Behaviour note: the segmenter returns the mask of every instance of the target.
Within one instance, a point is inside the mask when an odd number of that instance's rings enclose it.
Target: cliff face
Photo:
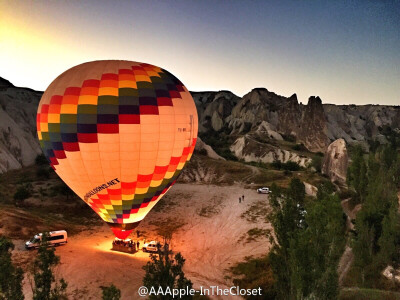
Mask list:
[[[41,151],[36,133],[36,111],[42,93],[28,89],[15,87],[10,83],[0,77],[0,172],[4,172],[13,169],[32,164],[37,156]]]
[[[278,95],[265,89],[254,89],[240,100],[232,110],[232,114],[225,119],[224,125],[231,129],[231,134],[242,134],[259,125],[263,122],[265,122],[279,133],[288,136],[294,136],[299,143],[303,143],[310,151],[324,151],[329,144],[329,140],[327,136],[327,126],[321,99],[318,97],[311,97],[307,105],[300,105],[295,94],[288,98]]]
[[[326,152],[324,161],[322,167],[322,174],[327,174],[332,181],[336,181],[344,184],[346,183],[346,179],[348,163],[348,151],[347,153],[346,143],[344,139],[338,139],[329,145]]]
[[[258,88],[253,90],[237,101],[230,114],[226,118],[221,117],[217,126],[213,126],[213,122],[208,128],[202,128],[201,133],[211,129],[217,131],[223,129],[233,135],[242,135],[266,126],[275,133],[284,137],[290,136],[295,139],[297,143],[302,143],[309,150],[313,152],[325,152],[329,144],[336,139],[342,138],[349,144],[359,143],[368,149],[368,140],[376,140],[385,144],[386,139],[382,132],[385,127],[389,127],[395,131],[400,131],[400,107],[394,106],[372,105],[364,105],[360,106],[323,104],[319,97],[309,97],[307,105],[299,104],[295,94],[288,98],[276,94],[265,89]],[[199,114],[213,104],[212,95],[208,95],[207,102],[198,107]],[[201,93],[197,93],[197,97],[201,97]]]
[[[294,141],[298,144],[302,143],[308,150],[315,152],[326,152],[328,146],[332,141],[343,138],[347,144],[361,143],[367,149],[369,140],[377,140],[382,143],[387,142],[384,134],[385,128],[396,131],[400,131],[400,107],[376,105],[366,105],[362,106],[322,104],[320,97],[310,97],[307,106],[299,103],[296,94],[288,98],[276,94],[264,88],[256,88],[241,98],[228,91],[210,92],[192,92],[198,110],[199,120],[199,130],[201,134],[206,134],[211,131],[222,131],[231,136],[233,141],[231,145],[227,145],[237,157],[250,161],[261,161],[268,162],[276,159],[284,161],[293,160],[305,166],[308,162],[299,152],[293,151],[289,148],[282,149],[280,144],[288,140]],[[41,151],[36,135],[36,110],[42,93],[26,88],[19,88],[14,86],[7,80],[0,78],[0,172],[25,166],[33,163],[35,158]]]
[[[222,129],[224,125],[225,119],[231,114],[232,110],[240,99],[240,98],[228,91],[221,91],[219,92],[192,92],[192,95],[198,109],[199,129],[200,132],[205,132],[211,129],[218,131]]]

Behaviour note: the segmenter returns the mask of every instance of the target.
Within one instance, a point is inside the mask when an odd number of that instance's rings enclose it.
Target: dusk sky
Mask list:
[[[192,91],[229,90],[242,97],[254,87],[264,87],[278,94],[286,96],[297,93],[300,102],[307,103],[308,96],[319,95],[324,103],[349,104],[385,104],[400,105],[400,1],[166,1],[14,1],[0,0],[0,76],[11,81],[14,85],[43,90],[62,72],[82,62],[103,59],[122,59],[150,63],[168,70],[176,76]]]

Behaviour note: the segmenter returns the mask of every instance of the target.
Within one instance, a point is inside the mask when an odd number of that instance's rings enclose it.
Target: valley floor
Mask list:
[[[220,186],[193,184],[176,184],[137,228],[148,241],[161,238],[156,234],[162,225],[171,222],[182,225],[173,235],[171,246],[174,252],[181,252],[186,261],[184,270],[186,275],[194,284],[195,288],[214,286],[224,288],[232,285],[228,268],[248,256],[260,256],[268,252],[270,245],[265,235],[252,233],[270,229],[269,224],[257,211],[268,209],[268,196],[256,194],[255,189],[244,189],[240,185]],[[149,260],[149,255],[140,251],[133,255],[110,251],[113,235],[107,225],[93,227],[71,236],[67,245],[58,247],[55,253],[61,257],[61,264],[57,270],[57,276],[65,278],[68,283],[68,290],[72,299],[98,299],[102,296],[100,286],[116,285],[122,291],[122,299],[141,299],[136,292],[141,285],[144,272],[141,267]],[[22,240],[14,240],[16,247],[14,254],[19,261],[29,262],[34,256],[34,251],[26,251]],[[24,290],[28,300],[32,297],[29,280],[25,279]],[[245,194],[245,202],[239,203],[239,196]],[[134,240],[136,235],[132,234]]]

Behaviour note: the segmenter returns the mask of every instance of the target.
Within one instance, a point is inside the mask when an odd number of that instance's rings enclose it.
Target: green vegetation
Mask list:
[[[0,240],[0,296],[0,300],[20,300],[25,299],[22,292],[23,270],[19,267],[15,267],[12,263],[11,256],[11,252],[14,248],[14,244],[8,239],[1,235]]]
[[[172,259],[172,252],[166,243],[164,246],[158,249],[157,255],[153,254],[150,255],[151,261],[146,264],[143,268],[146,272],[143,280],[143,285],[148,288],[149,293],[153,287],[157,291],[161,286],[164,292],[168,289],[191,289],[193,285],[191,281],[185,277],[183,270],[185,260],[180,253],[175,254]],[[173,299],[172,295],[149,295],[149,299]],[[179,299],[193,299],[193,296],[187,295]]]
[[[38,172],[44,166],[33,165],[17,170],[12,170],[0,175],[0,211],[6,212],[11,211],[15,214],[21,215],[22,220],[18,219],[19,226],[23,227],[27,230],[17,230],[17,225],[13,226],[11,238],[27,238],[37,230],[37,226],[40,225],[39,233],[42,229],[49,230],[55,226],[61,226],[67,230],[72,234],[81,230],[81,225],[99,225],[103,223],[97,216],[95,212],[87,205],[63,182],[62,182],[54,171],[50,169],[50,174],[48,179],[36,177]],[[21,221],[29,222],[29,227]],[[29,201],[25,200],[29,197]]]
[[[244,298],[249,299],[276,299],[276,293],[274,289],[275,280],[272,270],[269,255],[258,258],[246,257],[244,262],[239,263],[233,267],[230,268],[230,272],[232,273],[235,278],[233,280],[234,285],[238,285],[242,288],[249,289],[256,289],[261,287],[262,291],[261,296],[248,296]]]
[[[44,154],[42,154],[38,155],[35,159],[35,164],[39,166],[44,166],[42,165],[48,166],[49,163]]]
[[[230,151],[229,146],[232,142],[229,136],[228,136],[223,132],[217,132],[213,130],[210,130],[206,133],[202,133],[204,134],[199,133],[199,137],[207,144],[211,146],[216,153],[221,156],[228,160],[237,161],[237,157]]]
[[[157,234],[163,238],[163,240],[164,244],[169,243],[171,241],[173,234],[183,226],[186,224],[180,219],[178,218],[173,218],[167,217],[169,218],[161,219],[157,219],[149,223],[157,228],[155,228]]]
[[[270,164],[275,169],[279,170],[294,171],[298,171],[302,169],[302,168],[298,163],[291,161],[284,163],[278,160],[277,160]]]
[[[209,206],[204,206],[198,211],[198,215],[204,217],[208,218],[213,216],[219,213],[219,209],[215,207],[212,205],[207,205]]]
[[[13,197],[14,200],[16,205],[17,205],[21,202],[30,197],[31,197],[31,187],[30,189],[28,185],[23,185],[18,188]]]
[[[304,186],[298,179],[293,179],[287,191],[282,191],[276,187],[272,188],[271,202],[272,210],[270,219],[274,229],[275,237],[271,239],[274,244],[270,254],[271,266],[276,279],[277,299],[300,299],[310,297],[318,299],[335,299],[338,294],[338,283],[337,268],[339,259],[344,247],[344,219],[338,196],[321,192],[318,198],[304,208],[305,193]]]
[[[269,211],[266,201],[259,201],[252,203],[249,208],[245,212],[241,214],[241,218],[243,218],[252,223],[257,223],[260,219],[264,219],[266,223],[267,221],[267,215]]]
[[[101,286],[102,292],[102,299],[105,300],[119,300],[121,297],[121,291],[113,284],[109,285],[111,286],[105,287]]]
[[[222,199],[223,199],[221,195],[217,196],[212,197],[208,203],[203,205],[200,210],[196,211],[199,216],[208,218],[220,213],[222,204]]]
[[[315,168],[315,170],[319,173],[321,172],[323,157],[322,157],[319,155],[314,155],[311,162],[311,167]]]
[[[50,177],[50,172],[48,167],[41,167],[37,170],[36,175],[38,179],[49,179]]]
[[[247,232],[247,236],[246,243],[258,240],[259,238],[268,236],[270,234],[270,230],[266,229],[256,228],[252,228]]]
[[[308,149],[303,145],[305,144],[299,143],[301,144],[296,144],[291,147],[293,150],[298,151],[308,151]]]
[[[164,196],[156,203],[158,204],[153,207],[152,211],[159,212],[170,210],[175,206],[177,205],[176,201],[174,201],[172,197],[167,193],[168,194],[164,194]]]
[[[363,151],[361,146],[356,146],[352,152],[352,163],[348,169],[347,174],[347,181],[348,185],[353,187],[356,193],[356,200],[361,201],[359,202],[364,202],[367,195],[367,187],[368,183],[367,170],[367,166],[365,160],[363,156]],[[373,167],[371,163],[370,168]],[[373,171],[372,169],[369,171]]]
[[[33,294],[33,300],[58,300],[67,299],[66,292],[67,287],[67,283],[62,277],[58,282],[54,275],[54,269],[60,262],[60,257],[55,255],[55,248],[48,248],[48,233],[44,233],[39,247],[37,256],[34,262],[33,267],[32,274],[34,279]]]
[[[296,141],[296,136],[295,136],[291,134],[286,134],[288,135],[282,134],[283,139],[288,142],[295,143]]]
[[[399,300],[400,298],[400,293],[371,289],[355,288],[351,288],[353,289],[342,289],[339,296],[339,300]]]
[[[400,266],[400,217],[398,204],[397,189],[400,183],[400,166],[398,153],[394,145],[387,145],[379,150],[377,153],[370,153],[367,160],[361,155],[359,150],[353,153],[353,163],[349,169],[350,178],[349,182],[356,194],[356,199],[362,203],[362,209],[358,212],[355,224],[355,230],[352,245],[354,254],[353,279],[358,286],[372,288],[382,288],[382,280],[378,280],[382,271],[388,264],[397,269]],[[392,288],[396,286],[394,278],[393,279]]]
[[[260,286],[264,292],[264,299],[336,299],[339,294],[337,266],[345,244],[345,220],[338,196],[333,193],[334,189],[333,184],[325,183],[320,186],[316,199],[312,201],[306,201],[304,184],[297,178],[292,178],[287,189],[280,188],[275,185],[271,187],[272,193],[270,197],[271,212],[267,215],[273,227],[274,232],[273,236],[267,231],[254,230],[251,234],[259,237],[260,233],[269,237],[273,247],[267,256],[255,259],[250,258],[230,269],[235,277],[233,281],[243,287]],[[242,216],[251,220],[259,216],[252,217],[256,209],[252,208]]]

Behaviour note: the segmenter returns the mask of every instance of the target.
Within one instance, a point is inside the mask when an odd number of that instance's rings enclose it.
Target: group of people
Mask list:
[[[138,241],[127,240],[115,239],[113,242],[113,247],[116,246],[121,246],[129,248],[134,248],[134,250],[138,251],[140,246],[140,242]]]
[[[244,194],[240,197],[239,198],[239,202],[240,204],[243,200],[244,203],[244,196],[245,198]]]

